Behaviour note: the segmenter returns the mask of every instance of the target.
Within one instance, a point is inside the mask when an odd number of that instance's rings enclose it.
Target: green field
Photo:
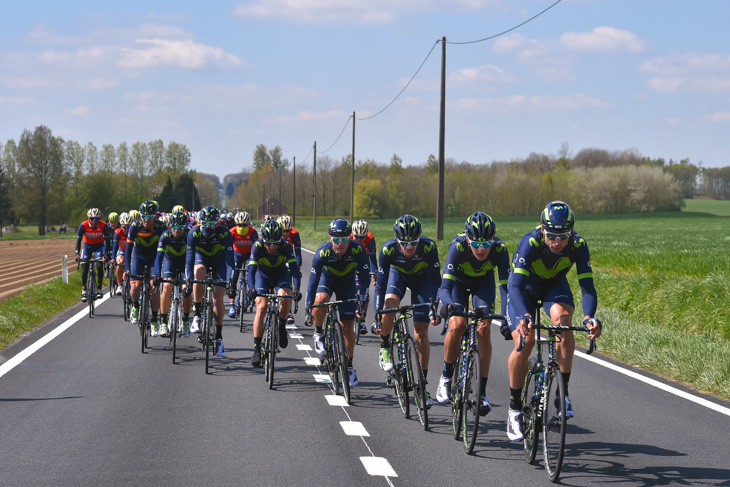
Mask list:
[[[588,241],[599,299],[598,317],[604,320],[604,333],[599,346],[602,353],[622,361],[640,366],[669,378],[690,384],[694,387],[730,399],[730,255],[730,218],[703,213],[680,212],[672,213],[577,216],[576,230]],[[497,234],[513,252],[521,236],[540,223],[537,218],[497,218]],[[312,229],[311,220],[298,222],[297,229],[301,232],[304,245],[313,250],[327,238],[326,229],[328,221],[318,221],[318,232]],[[392,220],[368,222],[379,246],[392,237]],[[463,219],[450,219],[445,222],[444,234],[451,237],[463,229]],[[423,219],[424,235],[435,236],[435,219]],[[580,294],[575,273],[571,271],[569,275],[579,309]],[[438,244],[443,264],[449,246],[447,241]],[[702,357],[702,366],[698,368],[698,357]]]
[[[76,228],[69,228],[65,234],[62,234],[49,232],[44,236],[38,236],[38,226],[17,226],[18,233],[9,233],[3,232],[3,236],[0,237],[0,241],[21,240],[31,240],[55,238],[68,239],[76,239]]]
[[[694,212],[707,213],[722,216],[730,216],[730,200],[714,200],[692,199],[685,199],[685,208],[681,211],[690,212]]]

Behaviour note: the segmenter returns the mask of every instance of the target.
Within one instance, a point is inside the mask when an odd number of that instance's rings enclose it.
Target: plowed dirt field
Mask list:
[[[75,239],[52,239],[39,240],[0,241],[0,300],[21,292],[26,285],[45,282],[62,275],[62,255],[68,255],[68,265],[69,273],[76,271],[75,254]]]

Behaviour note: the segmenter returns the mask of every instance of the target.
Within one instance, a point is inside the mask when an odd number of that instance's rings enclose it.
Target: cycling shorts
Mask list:
[[[437,297],[438,289],[431,279],[427,278],[413,279],[405,279],[397,269],[391,267],[385,294],[395,294],[401,301],[405,295],[407,288],[411,290],[411,304],[428,303]],[[429,309],[424,307],[413,310],[413,319],[414,323],[429,322]]]
[[[290,274],[288,269],[285,265],[278,274],[268,275],[259,269],[256,273],[255,278],[255,289],[258,294],[269,294],[272,290],[277,291],[280,289],[290,289]]]
[[[316,293],[324,293],[330,296],[335,295],[336,300],[346,300],[356,298],[356,286],[354,278],[344,279],[337,279],[328,274],[323,272],[320,277]],[[343,303],[338,305],[338,309],[341,321],[350,321],[355,320],[356,302]]]
[[[468,302],[470,293],[472,297],[472,308],[484,308],[490,312],[494,311],[496,292],[494,280],[487,280],[485,279],[476,286],[467,287],[465,284],[459,281],[455,281],[451,293],[451,298],[453,302],[462,305],[465,309]],[[447,320],[450,316],[446,306],[443,302],[439,314]],[[466,313],[462,311],[455,311],[450,313],[453,316],[466,316]]]
[[[567,305],[574,309],[575,308],[573,296],[570,286],[565,276],[553,283],[548,287],[539,287],[528,285],[525,289],[528,296],[526,303],[532,315],[538,300],[542,300],[545,313],[550,317],[550,309],[554,304],[559,303]],[[509,299],[506,312],[511,333],[515,330],[519,324],[522,317],[516,313]]]

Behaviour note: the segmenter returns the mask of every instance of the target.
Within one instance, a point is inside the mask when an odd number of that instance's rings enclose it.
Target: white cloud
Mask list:
[[[706,77],[677,77],[669,78],[653,77],[647,81],[647,86],[656,91],[662,93],[680,93],[703,94],[719,94],[730,93],[730,77],[726,78]]]
[[[11,97],[7,97],[0,94],[0,104],[19,106],[29,105],[36,101],[31,97],[27,96]]]
[[[67,110],[67,113],[75,116],[81,116],[85,115],[91,110],[90,107],[84,106],[80,106],[75,108]]]
[[[681,123],[681,119],[676,117],[665,117],[663,120],[666,124],[671,125],[677,125]]]
[[[703,120],[714,123],[723,123],[730,122],[730,112],[714,112],[716,113],[706,115],[702,117],[702,121]]]
[[[125,68],[140,69],[159,67],[172,67],[190,69],[201,69],[213,67],[222,68],[240,66],[244,63],[236,56],[225,52],[222,48],[213,47],[187,40],[145,39],[139,39],[135,42],[149,47],[139,49],[123,48],[121,58],[117,61],[118,65]]]
[[[590,108],[600,108],[609,105],[599,99],[588,97],[580,93],[560,97],[512,95],[507,97],[480,99],[460,99],[453,105],[459,110],[467,112],[494,113],[535,112],[580,110]]]
[[[331,111],[323,112],[301,111],[293,115],[285,115],[277,117],[264,119],[264,123],[277,124],[304,123],[320,123],[334,121],[344,121],[351,117],[351,113],[347,113],[339,110],[329,110]],[[367,116],[364,114],[358,114],[358,116]]]
[[[523,35],[518,33],[515,33],[510,35],[500,37],[495,40],[492,47],[493,52],[498,53],[504,53],[513,51],[521,47],[527,42],[527,38]]]
[[[241,18],[258,20],[265,19],[276,19],[293,23],[313,23],[322,24],[333,23],[356,24],[379,24],[390,23],[402,16],[434,11],[459,12],[469,12],[478,11],[489,5],[500,3],[493,0],[423,0],[416,2],[409,0],[371,0],[367,1],[353,0],[256,0],[250,3],[239,3],[233,10],[233,15]]]
[[[635,34],[628,31],[605,26],[600,26],[589,32],[575,33],[566,33],[560,36],[559,42],[565,49],[575,51],[600,52],[619,52],[640,53],[645,50],[645,42]]]
[[[644,63],[639,67],[638,71],[653,75],[647,82],[647,86],[658,92],[665,93],[720,94],[730,93],[730,56],[724,56],[716,54],[683,54],[653,59]]]
[[[499,67],[492,65],[483,65],[472,68],[464,68],[456,71],[450,74],[447,81],[447,86],[458,88],[498,83],[503,84],[512,82],[515,78]]]

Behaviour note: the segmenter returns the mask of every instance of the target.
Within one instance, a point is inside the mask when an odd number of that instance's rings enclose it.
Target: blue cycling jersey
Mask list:
[[[317,288],[320,282],[320,278],[323,274],[332,280],[350,280],[354,283],[355,273],[359,276],[360,282],[368,282],[369,276],[369,269],[367,256],[364,247],[359,243],[353,240],[349,240],[347,248],[342,256],[338,256],[335,252],[331,240],[325,243],[316,251],[313,259],[306,300],[308,306],[314,304]],[[368,301],[368,286],[361,286],[361,301]]]
[[[253,244],[250,258],[248,262],[248,282],[249,288],[256,289],[256,274],[260,272],[265,275],[268,279],[273,281],[280,273],[288,270],[290,272],[294,288],[298,289],[300,285],[300,273],[293,247],[290,243],[282,239],[278,243],[273,252],[269,252],[262,237]]]

